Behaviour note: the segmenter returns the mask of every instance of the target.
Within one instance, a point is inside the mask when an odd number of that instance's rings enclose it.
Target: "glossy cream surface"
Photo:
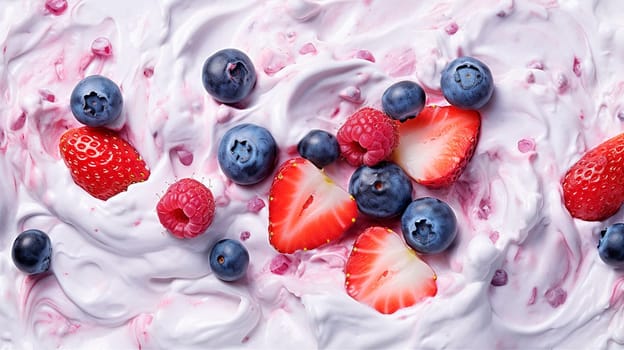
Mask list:
[[[624,349],[624,274],[601,262],[596,247],[601,228],[624,219],[623,211],[603,222],[574,221],[563,206],[560,181],[564,173],[588,149],[624,130],[624,6],[620,0],[463,0],[459,1],[345,0],[196,1],[186,0],[68,0],[68,8],[58,15],[46,9],[44,0],[0,0],[0,349],[196,349],[219,348],[278,349],[469,349]],[[223,177],[216,160],[218,140],[232,126],[249,121],[269,128],[279,145],[281,162],[296,154],[296,143],[313,127],[335,133],[348,115],[364,105],[379,108],[382,93],[392,82],[411,78],[426,88],[428,104],[445,104],[439,85],[441,69],[460,54],[474,56],[490,66],[496,86],[492,101],[482,111],[481,137],[474,156],[460,179],[448,189],[431,191],[416,185],[414,197],[430,195],[447,201],[456,212],[460,228],[456,244],[445,254],[422,257],[438,274],[438,295],[387,316],[350,298],[344,290],[344,264],[357,233],[371,223],[363,218],[339,242],[314,250],[281,257],[268,243],[266,202],[271,179],[250,187],[237,186]],[[65,129],[79,125],[69,110],[69,97],[75,84],[89,74],[103,74],[120,84],[124,99],[123,118],[116,127],[144,157],[152,172],[150,179],[104,202],[92,197],[74,184],[58,153],[58,138]],[[158,221],[155,205],[170,183],[187,176],[203,181],[214,193],[218,205],[213,223],[203,236],[182,242],[168,234]],[[208,96],[201,84],[201,66],[209,54],[226,47],[238,47],[250,56],[258,72],[258,82],[249,100],[238,106],[221,105]],[[33,227],[49,233],[54,251],[50,273],[28,278],[11,261],[11,245],[17,233]],[[223,237],[243,239],[252,259],[247,278],[237,283],[222,283],[211,273],[207,259],[208,247]],[[353,168],[340,161],[326,170],[345,189]],[[500,287],[490,284],[496,269],[508,274],[508,283]],[[108,57],[102,49],[106,42],[107,38],[113,51]]]

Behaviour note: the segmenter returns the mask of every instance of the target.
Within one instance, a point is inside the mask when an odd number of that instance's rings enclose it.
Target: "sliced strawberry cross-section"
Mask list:
[[[357,214],[357,206],[353,197],[346,191],[333,182],[325,173],[310,162],[302,158],[294,158],[285,162],[278,171],[271,186],[269,200],[269,241],[276,250],[283,253],[292,253],[298,250],[306,250],[316,248],[340,237],[355,221]]]
[[[473,154],[479,137],[481,118],[479,112],[472,110],[464,110],[451,106],[428,106],[415,118],[399,124],[400,143],[393,154],[394,161],[401,166],[408,175],[418,183],[433,188],[438,188],[450,185],[460,176]]]
[[[391,314],[402,308],[411,306],[437,293],[436,275],[429,265],[422,261],[414,251],[406,245],[400,236],[390,229],[383,227],[369,227],[356,239],[351,253],[347,261],[345,269],[346,274],[345,283],[346,290],[349,295],[360,302],[375,308],[379,312],[385,314]]]

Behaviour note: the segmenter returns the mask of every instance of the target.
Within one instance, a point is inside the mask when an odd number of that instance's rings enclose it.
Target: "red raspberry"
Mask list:
[[[190,178],[186,178],[178,181],[170,186],[158,203],[156,208],[159,219],[162,225],[166,228],[177,238],[193,238],[203,233],[209,226],[213,220],[215,208],[215,201],[212,193],[208,188],[198,181]]]
[[[368,166],[372,166],[389,157],[392,152],[397,146],[399,141],[398,126],[397,122],[391,119],[381,111],[368,107],[359,110],[349,117],[338,131],[337,138],[343,156],[350,165],[357,166],[364,164]]]

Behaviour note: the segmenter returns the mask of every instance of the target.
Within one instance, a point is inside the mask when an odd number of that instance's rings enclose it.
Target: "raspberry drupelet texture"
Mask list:
[[[341,154],[350,165],[357,166],[363,165],[372,166],[388,158],[394,149],[398,146],[399,138],[397,122],[391,119],[381,111],[368,107],[359,110],[349,117],[337,132],[337,139],[340,146]]]
[[[171,234],[180,239],[196,237],[204,232],[209,226],[213,220],[215,208],[215,203],[213,195],[211,191],[199,181],[190,178],[186,178],[178,181],[169,187],[164,195],[157,204],[157,212],[160,222]]]

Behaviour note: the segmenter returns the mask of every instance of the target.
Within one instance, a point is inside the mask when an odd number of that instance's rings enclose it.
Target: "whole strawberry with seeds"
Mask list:
[[[370,107],[366,107],[357,111],[347,119],[338,131],[336,136],[340,146],[341,154],[350,165],[357,166],[363,165],[372,166],[388,158],[399,143],[398,122],[390,118],[383,112]]]
[[[199,181],[189,178],[184,178],[171,185],[158,203],[156,208],[158,217],[162,225],[174,236],[181,239],[196,237],[206,231],[212,222],[215,210],[215,202],[212,192],[204,185]]]
[[[392,157],[395,162],[400,165],[407,174],[418,183],[427,187],[436,188],[446,187],[455,182],[464,170],[472,156],[478,142],[481,122],[480,114],[473,110],[464,110],[451,106],[427,106],[417,117],[400,124],[399,131],[401,142],[395,151]]]
[[[119,193],[127,190],[130,185],[147,180],[150,174],[145,162],[135,148],[113,131],[105,129],[88,127],[81,127],[67,130],[60,138],[59,147],[61,156],[69,170],[75,183],[94,197],[102,200],[106,200]]]
[[[345,267],[345,287],[348,294],[355,299],[374,308],[382,314],[391,314],[402,308],[411,306],[437,293],[436,275],[429,265],[422,261],[414,251],[406,245],[399,235],[390,229],[383,227],[368,227],[361,233],[356,240]]]
[[[608,218],[617,212],[624,201],[624,133],[606,141],[589,151],[566,172],[562,183],[564,204],[572,216],[579,219],[590,221],[600,221]]]
[[[294,158],[287,161],[280,166],[271,186],[269,200],[269,242],[278,251],[282,253],[292,253],[299,250],[314,249],[340,237],[355,221],[357,214],[357,206],[353,197],[346,191],[333,182],[324,172],[309,161],[303,158]]]

